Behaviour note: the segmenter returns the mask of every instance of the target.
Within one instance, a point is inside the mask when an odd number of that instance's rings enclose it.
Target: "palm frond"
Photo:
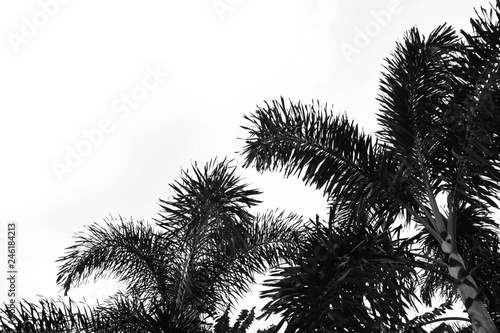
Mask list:
[[[500,188],[499,149],[499,81],[498,72],[500,67],[498,46],[486,50],[475,38],[464,33],[469,44],[465,45],[450,26],[443,25],[434,30],[426,41],[414,27],[405,37],[403,43],[398,43],[392,58],[388,60],[381,86],[382,94],[379,98],[382,108],[378,118],[382,128],[379,134],[383,141],[396,148],[399,156],[410,170],[416,189],[428,176],[434,192],[449,191],[455,196],[473,203],[479,201],[495,207],[494,198]],[[471,20],[478,35],[486,35],[489,43],[495,34],[497,42],[500,35],[497,23]],[[482,26],[487,33],[480,32]]]
[[[468,318],[455,316],[456,317],[446,316],[447,312],[453,309],[453,302],[449,300],[443,303],[429,311],[426,312],[415,317],[406,324],[405,332],[414,333],[423,333],[428,332],[422,328],[428,325],[443,322],[430,332],[437,333],[444,332],[449,333],[463,333],[468,332],[472,333],[470,326],[470,322]]]
[[[257,214],[254,220],[252,229],[248,230],[247,246],[238,250],[234,256],[218,256],[215,252],[207,266],[215,268],[211,271],[206,270],[205,275],[213,284],[215,293],[219,298],[212,301],[221,304],[225,302],[232,305],[235,299],[244,295],[255,282],[255,275],[265,273],[271,269],[290,261],[291,254],[296,251],[299,241],[300,227],[302,223],[301,218],[294,214],[286,214],[269,211],[264,214]]]
[[[172,199],[166,200],[160,199],[160,206],[162,210],[160,213],[161,219],[157,221],[160,226],[172,232],[184,232],[187,238],[190,234],[198,235],[200,229],[211,230],[217,230],[223,237],[237,231],[237,225],[248,226],[249,214],[246,210],[261,202],[253,197],[261,193],[255,189],[249,189],[247,184],[242,183],[242,179],[236,175],[234,167],[230,166],[231,161],[224,160],[218,163],[216,159],[207,163],[202,170],[195,164],[192,168],[195,175],[191,176],[188,170],[183,170],[181,174],[181,180],[169,185],[173,191]]]
[[[327,106],[304,105],[300,103],[287,105],[283,98],[279,101],[274,101],[263,108],[259,107],[255,114],[244,118],[251,122],[252,127],[242,127],[249,131],[250,135],[243,153],[246,159],[245,166],[255,165],[258,171],[269,170],[283,170],[286,176],[294,175],[302,172],[303,180],[308,184],[314,184],[318,188],[325,188],[325,193],[331,193],[331,189],[334,185],[333,179],[338,179],[334,173],[336,168],[339,175],[346,172],[346,168],[351,167],[361,173],[374,168],[374,153],[371,137],[360,132],[358,128],[344,116],[334,117]]]
[[[444,159],[440,148],[447,137],[443,132],[443,115],[447,109],[454,85],[450,81],[450,65],[458,55],[461,45],[459,38],[451,27],[443,25],[432,31],[426,40],[415,27],[405,35],[403,43],[397,43],[396,49],[387,61],[386,70],[381,81],[381,94],[379,98],[381,108],[378,117],[382,130],[377,133],[381,139],[396,150],[398,159],[405,170],[405,178],[411,185],[411,196],[420,203],[419,209],[412,209],[411,213],[422,210],[424,205],[429,204],[434,215],[426,213],[426,228],[443,232],[446,228],[440,217],[440,213],[435,201],[436,191],[443,179],[443,170],[437,166],[445,168],[450,165],[436,162]]]
[[[113,218],[105,220],[105,226],[94,224],[87,227],[87,233],[80,233],[75,236],[76,240],[74,245],[68,247],[65,255],[57,260],[60,264],[57,279],[57,283],[61,286],[65,293],[72,287],[87,281],[92,275],[95,279],[113,276],[126,282],[130,290],[140,290],[145,294],[150,291],[162,293],[166,291],[166,284],[174,284],[179,278],[172,272],[178,272],[179,261],[178,256],[179,250],[173,241],[166,238],[152,227],[143,221],[126,220],[121,217],[117,220]]]
[[[407,166],[411,166],[412,162],[418,159],[416,154],[431,149],[436,143],[435,138],[441,112],[449,97],[450,91],[447,73],[443,71],[442,62],[451,57],[450,53],[456,52],[460,44],[458,37],[451,27],[443,25],[432,31],[426,41],[415,27],[404,36],[403,44],[398,42],[391,58],[387,59],[386,71],[383,75],[380,88],[382,93],[379,98],[381,109],[378,115],[379,122],[382,128],[378,133],[382,140],[396,149],[400,158],[404,158]]]
[[[257,214],[248,240],[248,246],[243,253],[246,257],[252,255],[254,259],[247,263],[258,273],[264,273],[267,269],[276,267],[286,262],[289,258],[289,254],[295,252],[297,244],[300,240],[300,231],[303,223],[301,217],[295,214],[291,213],[286,216],[284,212],[268,211],[263,214]]]
[[[284,171],[285,176],[297,175],[307,184],[323,190],[330,197],[334,197],[352,207],[367,204],[375,205],[388,214],[394,216],[401,212],[401,202],[408,203],[412,200],[406,183],[400,181],[404,171],[393,152],[374,142],[371,136],[365,134],[345,116],[334,116],[327,106],[286,103],[283,98],[258,109],[255,113],[245,117],[250,123],[249,127],[244,127],[250,134],[242,153],[245,157],[245,166],[254,165],[259,171],[270,170]]]

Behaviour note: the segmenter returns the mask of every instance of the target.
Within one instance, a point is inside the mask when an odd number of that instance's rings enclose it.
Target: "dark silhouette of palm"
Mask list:
[[[57,281],[65,293],[92,278],[96,279],[114,277],[120,280],[125,287],[95,308],[87,306],[79,307],[72,303],[73,309],[62,302],[46,301],[38,308],[27,302],[28,307],[36,310],[17,313],[19,318],[26,318],[35,325],[33,332],[43,331],[44,326],[58,318],[58,326],[91,332],[125,332],[200,333],[209,331],[208,319],[214,319],[255,283],[255,274],[262,273],[283,263],[298,239],[297,230],[301,218],[274,212],[253,215],[248,211],[260,202],[255,198],[260,192],[243,183],[227,160],[222,162],[212,161],[203,167],[193,166],[193,173],[183,170],[180,180],[171,185],[172,199],[160,200],[161,212],[156,226],[144,221],[120,218],[108,218],[103,225],[95,223],[87,227],[86,232],[77,234],[75,242],[58,261],[60,265]],[[0,318],[3,328],[20,329],[19,321],[4,316]]]
[[[261,293],[263,297],[268,297],[272,299],[263,309],[265,315],[280,313],[283,317],[277,328],[286,324],[285,333],[306,332],[380,332],[386,330],[405,330],[410,322],[406,314],[410,310],[415,310],[415,303],[418,299],[415,289],[417,275],[408,242],[398,236],[400,229],[394,230],[384,229],[384,221],[374,221],[378,216],[354,216],[342,210],[335,210],[327,226],[317,221],[310,221],[301,231],[302,238],[298,249],[293,257],[294,264],[275,271],[271,279],[264,284],[270,288]]]
[[[415,27],[408,32],[387,61],[381,84],[379,122],[381,129],[375,138],[364,133],[345,116],[334,116],[330,109],[319,104],[307,105],[279,100],[268,103],[246,118],[250,124],[245,127],[250,134],[243,152],[246,158],[246,166],[254,166],[259,170],[282,170],[286,176],[297,175],[307,184],[313,185],[357,216],[370,212],[390,225],[399,222],[398,217],[404,217],[410,226],[415,222],[423,231],[412,240],[421,247],[420,259],[427,258],[429,270],[434,265],[423,290],[431,295],[435,291],[451,291],[462,299],[475,332],[498,332],[492,318],[498,316],[498,272],[493,271],[498,265],[498,224],[493,222],[492,213],[498,206],[498,191],[500,187],[500,47],[500,1],[495,8],[481,11],[477,18],[470,20],[475,33],[460,36],[449,26],[443,24],[424,38]],[[446,269],[437,270],[440,264]]]

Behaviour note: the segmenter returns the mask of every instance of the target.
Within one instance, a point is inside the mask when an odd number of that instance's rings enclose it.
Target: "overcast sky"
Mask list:
[[[377,93],[384,61],[406,30],[416,26],[425,34],[444,22],[470,31],[469,18],[474,15],[473,6],[488,5],[487,1],[446,0],[436,1],[275,0],[113,1],[41,0],[39,1],[0,1],[1,56],[0,67],[0,219],[1,225],[0,266],[5,275],[7,268],[5,237],[7,221],[18,222],[19,297],[35,300],[37,294],[57,298],[60,294],[55,282],[57,267],[55,261],[72,242],[72,235],[93,222],[101,222],[108,215],[150,219],[158,215],[158,198],[169,198],[169,183],[178,178],[181,168],[189,168],[194,161],[203,164],[215,157],[235,158],[235,164],[242,165],[241,151],[246,133],[239,127],[246,124],[243,118],[266,101],[283,97],[295,101],[328,103],[337,112],[345,112],[368,132],[376,132]],[[239,169],[239,173],[264,192],[262,209],[278,207],[311,217],[326,212],[326,201],[321,194],[295,180],[283,180],[281,175],[258,174],[252,170]],[[71,296],[92,299],[114,289],[114,284],[105,282],[96,287],[88,286],[74,292]],[[6,301],[6,285],[0,285],[0,301]]]

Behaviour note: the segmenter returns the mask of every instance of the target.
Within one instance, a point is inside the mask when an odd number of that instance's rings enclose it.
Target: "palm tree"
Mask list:
[[[483,281],[477,279],[482,263],[467,262],[471,249],[460,233],[468,228],[459,228],[459,222],[470,223],[478,216],[492,217],[492,211],[498,207],[498,191],[500,187],[500,47],[500,1],[489,11],[484,9],[472,20],[473,34],[462,33],[461,39],[451,26],[443,25],[437,28],[425,39],[416,28],[410,30],[387,61],[386,70],[381,81],[380,110],[378,117],[381,128],[375,139],[359,130],[346,116],[334,116],[331,110],[318,104],[287,103],[282,99],[268,103],[246,118],[251,124],[245,127],[250,133],[243,152],[246,158],[245,166],[254,166],[259,170],[283,170],[286,176],[298,175],[308,184],[314,185],[352,211],[369,211],[390,223],[396,223],[398,216],[404,216],[408,222],[414,221],[424,230],[415,241],[424,240],[423,251],[433,246],[426,234],[435,242],[454,289],[460,296],[475,332],[498,332],[488,310],[493,309],[483,302],[483,296],[498,278],[498,272]],[[498,259],[498,253],[488,244],[479,258],[492,263]],[[491,225],[498,240],[498,223]]]
[[[253,198],[259,191],[247,188],[235,174],[234,169],[223,163],[208,163],[202,171],[195,167],[193,177],[184,171],[181,181],[170,185],[174,193],[170,201],[161,201],[161,219],[156,222],[164,229],[166,238],[177,238],[179,245],[178,253],[182,253],[183,262],[181,269],[184,275],[177,286],[177,295],[201,293],[203,303],[208,301],[222,311],[234,296],[240,296],[249,291],[249,286],[255,282],[254,273],[265,273],[268,268],[279,265],[296,242],[297,228],[301,219],[294,214],[286,215],[270,211],[253,217],[247,210],[260,202]],[[191,289],[193,285],[198,288],[205,286],[203,290]]]
[[[86,232],[77,233],[74,245],[68,247],[65,255],[57,260],[60,264],[57,281],[65,293],[92,277],[96,279],[114,277],[123,283],[124,288],[96,307],[77,308],[73,311],[64,304],[46,301],[41,308],[26,304],[30,311],[20,311],[15,319],[6,312],[0,321],[6,331],[19,329],[26,320],[33,323],[33,332],[60,332],[56,330],[44,330],[47,321],[54,323],[53,315],[58,318],[57,327],[69,327],[79,332],[114,332],[209,333],[208,319],[213,320],[255,283],[254,274],[262,273],[285,262],[287,253],[296,246],[298,226],[302,220],[296,215],[270,212],[253,216],[248,210],[260,202],[255,198],[260,192],[243,184],[228,161],[218,162],[214,160],[201,169],[194,165],[192,174],[188,171],[183,171],[180,180],[170,185],[174,196],[168,200],[160,200],[161,211],[156,227],[142,220],[136,221],[119,217],[106,219],[104,224],[95,223],[87,227]],[[253,317],[244,322],[244,328],[252,321]]]

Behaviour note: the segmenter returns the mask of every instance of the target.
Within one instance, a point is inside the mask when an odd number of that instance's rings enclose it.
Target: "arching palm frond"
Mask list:
[[[387,61],[386,70],[381,81],[381,94],[379,98],[381,109],[377,116],[382,129],[378,133],[381,139],[396,150],[398,158],[402,161],[402,165],[406,170],[405,175],[412,185],[412,195],[418,200],[425,203],[428,199],[428,191],[436,187],[436,182],[440,182],[439,172],[432,170],[436,167],[431,159],[432,154],[440,145],[443,140],[443,115],[452,94],[452,87],[449,81],[449,63],[453,62],[461,45],[459,38],[451,27],[444,25],[432,31],[427,40],[420,34],[417,28],[413,28],[405,35],[402,43],[397,43],[395,50]]]
[[[432,333],[471,333],[473,332],[470,326],[469,319],[462,316],[446,316],[446,313],[453,308],[453,304],[450,300],[441,304],[430,311],[419,315],[412,319],[407,325],[405,332],[410,333],[424,333],[428,332],[428,325],[442,323],[430,331]]]
[[[437,127],[441,117],[441,113],[449,98],[451,88],[448,79],[448,75],[443,68],[443,62],[450,62],[454,54],[458,52],[460,41],[453,28],[443,25],[434,30],[426,41],[416,27],[406,33],[401,43],[397,43],[391,57],[386,59],[385,72],[381,81],[381,94],[379,98],[381,109],[377,116],[382,129],[378,133],[381,139],[396,149],[400,158],[405,159],[406,165],[420,164],[417,154],[430,150],[436,145],[435,139]]]
[[[244,117],[251,123],[251,127],[243,127],[249,131],[250,136],[246,141],[246,145],[243,151],[246,159],[245,166],[255,165],[258,171],[271,170],[283,170],[286,176],[295,175],[301,175],[306,184],[311,184],[323,189],[328,194],[332,193],[334,187],[341,188],[334,180],[356,176],[360,180],[373,177],[377,153],[374,149],[371,137],[362,133],[359,129],[344,116],[334,116],[328,108],[320,106],[286,103],[283,98],[279,101],[274,101],[270,104],[266,102],[266,106],[258,109],[255,113]]]
[[[130,291],[139,291],[143,295],[148,295],[154,297],[167,297],[168,286],[179,280],[178,276],[180,261],[179,257],[180,251],[177,244],[172,240],[164,237],[161,233],[143,221],[124,220],[121,216],[118,220],[113,218],[107,219],[104,226],[94,224],[87,227],[87,233],[77,233],[75,244],[67,248],[67,253],[57,260],[60,264],[57,281],[66,294],[70,288],[85,282],[92,276],[96,279],[113,276],[123,281]]]
[[[215,294],[220,298],[213,301],[233,305],[233,301],[247,292],[251,291],[250,287],[255,284],[255,274],[265,274],[269,269],[277,267],[289,261],[292,254],[298,247],[301,222],[301,218],[293,214],[286,215],[270,211],[263,214],[256,215],[252,229],[248,230],[248,236],[246,240],[247,246],[238,250],[234,256],[223,256],[215,257],[210,267],[218,267],[205,276],[213,283]]]
[[[259,171],[270,170],[284,171],[285,176],[298,175],[307,184],[323,189],[326,194],[333,197],[352,208],[368,205],[377,206],[382,214],[387,214],[392,217],[401,213],[401,202],[411,205],[411,197],[408,197],[409,190],[403,180],[403,169],[392,150],[378,144],[370,136],[365,134],[345,116],[334,116],[327,107],[289,103],[282,100],[266,103],[266,107],[259,107],[255,113],[245,117],[250,123],[250,127],[244,127],[250,134],[243,151],[246,160],[245,166],[254,165]]]
[[[287,215],[283,212],[272,211],[268,211],[263,214],[256,214],[253,226],[249,233],[248,246],[243,254],[255,256],[250,261],[246,261],[245,266],[253,267],[253,270],[259,273],[263,273],[270,268],[274,268],[288,262],[290,254],[294,252],[300,240],[301,229],[303,224],[302,217],[292,213]]]

